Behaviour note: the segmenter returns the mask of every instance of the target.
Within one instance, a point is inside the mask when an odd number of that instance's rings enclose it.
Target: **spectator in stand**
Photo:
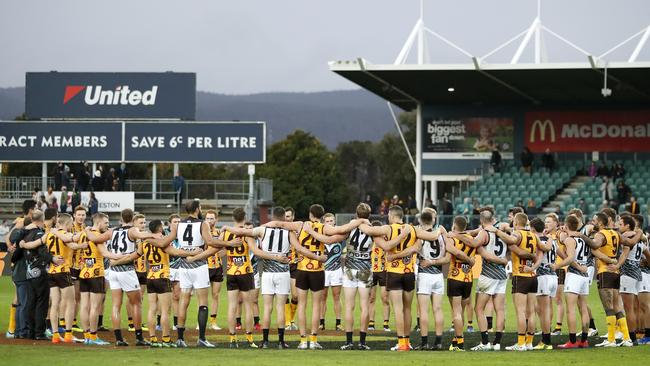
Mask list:
[[[447,193],[444,193],[440,206],[443,212],[444,218],[443,222],[443,226],[447,227],[451,227],[451,223],[453,215],[453,205],[451,201],[449,200],[448,195]]]
[[[498,150],[498,148],[494,147],[492,151],[491,159],[490,160],[490,164],[492,168],[494,173],[499,173],[501,170],[502,158],[500,153]]]
[[[378,212],[378,214],[383,215],[387,215],[388,211],[388,201],[387,199],[383,199],[381,203]]]
[[[52,200],[56,198],[55,197],[52,186],[48,186],[48,188],[47,192],[45,196],[45,202],[49,205],[53,204],[52,203]]]
[[[115,186],[114,178],[116,178],[115,170],[114,168],[110,168],[108,172],[104,178],[104,190],[107,191],[114,191],[113,187]]]
[[[181,175],[180,171],[177,171],[175,177],[174,175],[173,184],[173,188],[175,192],[174,201],[177,202],[180,200],[182,202],[185,186],[185,180],[183,176]]]
[[[392,198],[390,204],[391,206],[398,205],[403,207],[403,202],[396,193]]]
[[[539,210],[536,205],[535,201],[533,199],[529,199],[525,211],[527,215],[535,215],[539,214]]]
[[[99,169],[94,172],[94,176],[92,180],[92,190],[96,192],[99,191],[103,191],[103,182],[101,174],[101,172]]]
[[[65,165],[63,167],[61,181],[62,187],[62,189],[64,185],[66,187],[71,186],[71,183],[70,170],[69,166]]]
[[[472,209],[471,202],[471,198],[469,197],[465,197],[462,204],[458,207],[458,210],[461,215],[468,215],[470,214]],[[445,208],[443,208],[444,212]]]
[[[58,210],[57,211],[59,210],[59,206],[56,198],[52,198],[52,202],[49,204],[49,208],[53,208]]]
[[[631,196],[630,199],[630,207],[629,212],[633,214],[640,214],[640,206],[637,201],[635,196]]]
[[[78,190],[75,183],[75,186],[74,184],[73,189],[71,199],[71,207],[74,211],[74,208],[81,205],[81,194]]]
[[[613,175],[615,179],[616,180],[624,178],[626,171],[625,173],[625,169],[622,164],[616,164],[614,169],[613,170]]]
[[[600,177],[609,177],[610,175],[610,171],[606,165],[603,161],[598,169],[597,174]]]
[[[520,158],[523,170],[527,173],[530,174],[532,171],[532,167],[534,159],[534,157],[532,153],[529,149],[528,147],[524,147]]]
[[[98,201],[96,197],[94,192],[91,192],[88,204],[90,215],[91,217],[98,212]]]
[[[527,209],[524,206],[522,201],[520,200],[519,199],[515,205],[515,207],[519,207],[524,211]]]
[[[59,211],[63,213],[67,212],[68,197],[68,193],[67,188],[68,187],[64,186],[61,189],[61,194],[60,198]]]
[[[124,191],[125,189],[125,184],[126,180],[128,177],[128,172],[126,168],[126,164],[125,163],[121,163],[117,173],[117,177],[119,178],[118,190],[120,191]]]
[[[62,162],[58,162],[54,172],[54,177],[55,187],[54,185],[55,190],[60,190],[62,186],[62,181],[64,166]]]
[[[577,208],[578,208],[585,214],[589,214],[588,205],[587,207],[586,202],[584,198],[580,198]]]
[[[35,187],[32,194],[32,200],[37,201],[38,201],[41,195],[39,189],[36,187]]]
[[[38,200],[37,203],[37,209],[44,211],[48,208],[48,205],[46,199],[44,195],[41,195]]]
[[[596,161],[592,161],[590,166],[588,169],[588,176],[592,178],[593,179],[595,179],[598,174],[598,168],[595,162]]]
[[[77,184],[79,191],[85,191],[89,190],[90,180],[91,180],[89,171],[88,162],[82,161],[79,165],[76,174]]]
[[[407,211],[409,215],[415,215],[418,213],[417,204],[416,200],[410,195],[408,195],[408,206],[407,204],[408,209]]]
[[[437,208],[433,203],[433,201],[429,198],[428,197],[425,201],[424,206],[426,208],[434,208],[432,209],[437,210]]]
[[[613,183],[608,176],[604,176],[603,182],[601,185],[600,189],[601,193],[601,197],[604,201],[608,201],[614,199],[614,188],[615,188]]]
[[[472,204],[472,211],[471,228],[475,228],[479,227],[480,223],[480,205],[478,200],[477,199],[473,199]]]
[[[551,172],[555,167],[555,159],[553,155],[552,153],[551,155],[550,149],[547,148],[541,158],[543,167],[548,171]]]
[[[617,188],[617,198],[618,202],[617,203],[618,205],[625,204],[628,202],[632,192],[629,186],[627,186],[624,180],[622,180],[618,183]]]

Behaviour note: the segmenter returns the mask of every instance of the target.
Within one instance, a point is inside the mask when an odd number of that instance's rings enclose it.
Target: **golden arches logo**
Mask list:
[[[547,130],[548,127],[550,142],[553,143],[556,141],[556,136],[554,124],[551,120],[547,119],[543,121],[539,120],[535,120],[532,125],[529,138],[529,142],[534,143],[536,140],[536,136],[539,136],[539,141],[541,142],[546,140]],[[536,133],[539,129],[539,133],[537,135]]]

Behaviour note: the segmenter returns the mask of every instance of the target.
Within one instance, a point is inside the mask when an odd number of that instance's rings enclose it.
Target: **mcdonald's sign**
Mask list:
[[[526,113],[524,137],[526,146],[533,152],[544,152],[547,148],[554,152],[650,152],[650,110],[630,110],[626,111],[538,111]]]

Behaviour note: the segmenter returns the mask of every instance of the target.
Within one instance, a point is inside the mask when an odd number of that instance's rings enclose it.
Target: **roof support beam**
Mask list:
[[[495,76],[490,74],[484,70],[480,66],[480,60],[473,56],[472,60],[476,70],[483,75],[501,85],[521,96],[527,99],[535,104],[540,104],[540,101],[529,95],[517,88],[500,79]]]

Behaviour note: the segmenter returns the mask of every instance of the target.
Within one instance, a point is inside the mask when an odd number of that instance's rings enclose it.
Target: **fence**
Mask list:
[[[249,180],[186,180],[182,192],[182,199],[194,199],[192,198],[215,200],[246,200],[249,196]],[[155,197],[151,179],[127,179],[125,183],[125,191],[134,191],[136,199],[149,200],[162,200],[173,201],[177,193],[173,190],[173,184],[171,180],[157,180],[155,186]],[[0,199],[8,201],[18,201],[31,198],[35,187],[41,189],[42,177],[0,177]],[[254,183],[254,201],[273,202],[273,181],[268,179],[256,179]],[[53,178],[47,178],[47,184],[54,186]]]

